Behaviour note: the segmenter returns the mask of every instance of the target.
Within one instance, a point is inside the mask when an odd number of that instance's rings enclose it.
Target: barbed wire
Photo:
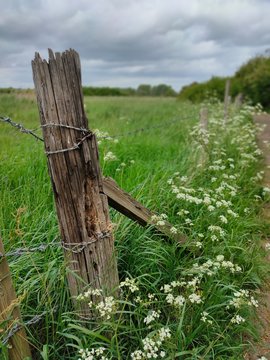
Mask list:
[[[62,241],[57,242],[55,241],[59,238],[56,238],[52,241],[48,243],[43,243],[37,246],[20,248],[4,253],[0,253],[0,259],[6,257],[21,256],[25,254],[32,253],[42,252],[46,251],[49,247],[53,246],[54,247],[62,247],[64,250],[72,252],[77,254],[82,252],[85,248],[94,243],[98,241],[103,239],[108,238],[112,235],[110,231],[104,231],[106,232],[97,233],[91,237],[90,237],[88,241],[81,242],[75,243],[70,243]]]
[[[33,247],[29,247],[19,248],[12,251],[7,252],[4,254],[0,252],[0,259],[4,257],[20,256],[29,253],[40,252],[44,252],[48,247],[55,246],[60,246],[60,242],[56,242],[55,240],[57,239],[55,239],[51,242],[47,243],[43,243],[37,246]]]
[[[40,141],[44,141],[43,138],[42,138],[36,134],[33,130],[27,129],[21,124],[15,122],[8,117],[2,116],[0,116],[0,121],[7,123],[16,128],[20,130],[20,132],[25,133],[31,135],[35,138]]]
[[[112,139],[116,139],[120,137],[126,137],[135,135],[141,132],[146,132],[179,122],[181,120],[185,120],[192,119],[198,114],[195,114],[184,117],[171,119],[167,121],[163,121],[156,125],[148,126],[139,128],[122,133],[113,135],[97,136],[97,140]],[[40,141],[44,142],[44,139],[38,135],[32,130],[28,129],[23,125],[15,122],[8,117],[4,116],[0,116],[0,121],[7,123],[14,127],[18,129],[22,132],[31,135]],[[83,132],[83,133],[88,135],[91,131],[87,129],[73,126],[65,124],[48,123],[40,126],[41,127],[60,127],[70,129],[72,129]],[[72,150],[77,149],[80,143],[76,143],[71,149]],[[61,151],[56,151],[59,152]]]
[[[72,147],[59,149],[60,150],[49,151],[45,151],[45,152],[47,156],[50,155],[62,153],[72,151],[80,148],[80,145],[87,139],[93,135],[93,133],[92,132],[88,132],[88,134],[83,137],[79,142],[75,143],[74,144]]]
[[[6,336],[3,338],[2,343],[4,345],[6,345],[11,337],[13,337],[17,332],[23,328],[33,325],[37,323],[47,314],[53,313],[56,312],[57,309],[53,309],[52,311],[44,311],[40,314],[38,314],[34,316],[26,322],[22,323],[18,322],[14,323],[14,324],[8,332]]]

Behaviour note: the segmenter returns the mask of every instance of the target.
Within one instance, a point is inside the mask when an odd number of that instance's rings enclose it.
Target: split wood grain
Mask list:
[[[88,129],[88,121],[84,109],[81,81],[81,71],[79,55],[72,49],[59,54],[49,50],[49,61],[42,60],[38,52],[32,62],[33,75],[45,146],[45,151],[52,155],[48,155],[48,166],[52,184],[62,240],[64,247],[65,257],[69,270],[67,275],[70,291],[75,305],[85,317],[91,314],[88,306],[76,301],[76,297],[89,285],[94,288],[102,289],[107,293],[111,293],[118,285],[118,274],[114,248],[114,240],[110,223],[107,197],[104,193],[96,138],[92,132],[84,133],[75,129],[61,127],[61,123],[78,128]],[[74,147],[78,142],[82,144],[77,149],[68,151],[66,150]],[[99,234],[109,234],[102,239]],[[80,248],[81,252],[74,250]],[[49,126],[55,124],[60,126]]]

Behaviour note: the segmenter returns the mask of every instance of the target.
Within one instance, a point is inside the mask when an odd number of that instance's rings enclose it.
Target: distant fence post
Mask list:
[[[244,94],[240,93],[236,96],[234,103],[236,109],[238,109],[242,106],[243,100],[243,95]]]
[[[1,255],[0,262],[0,322],[5,325],[0,326],[2,329],[7,331],[13,327],[11,326],[17,322],[17,321],[21,322],[21,316],[18,302],[20,301],[16,298],[16,294],[12,283],[11,274],[9,268],[8,263],[4,255],[4,247],[0,236],[0,251]],[[25,329],[21,328],[12,335],[8,341],[9,348],[8,351],[8,355],[10,360],[17,360],[30,359],[31,357],[30,347],[26,337]]]
[[[204,107],[205,108],[201,108],[199,114],[199,118],[201,130],[206,131],[208,131],[208,109]],[[205,163],[207,159],[207,150],[205,145],[204,145],[200,154],[199,162],[199,166],[203,166]]]
[[[225,122],[226,122],[228,118],[228,114],[230,101],[230,79],[227,79],[225,88],[224,101],[224,116]]]
[[[118,285],[118,272],[114,249],[114,241],[109,216],[108,201],[103,189],[103,185],[99,162],[97,143],[94,133],[88,130],[88,122],[84,109],[81,81],[81,72],[79,55],[73,50],[55,54],[49,49],[49,61],[42,60],[38,53],[32,63],[34,82],[36,91],[41,123],[51,179],[65,256],[69,269],[67,276],[70,290],[76,308],[82,315],[89,316],[93,315],[87,305],[76,301],[76,298],[87,285],[111,293]],[[94,297],[93,301],[100,301]]]
[[[208,126],[208,109],[206,108],[202,108],[200,111],[200,123],[201,127],[203,130],[207,130]]]

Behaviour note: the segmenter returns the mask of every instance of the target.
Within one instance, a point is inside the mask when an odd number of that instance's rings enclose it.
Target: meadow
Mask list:
[[[38,323],[27,327],[27,335],[32,346],[34,358],[46,360],[53,359],[219,359],[243,360],[251,339],[257,336],[255,312],[260,300],[258,293],[266,274],[263,258],[265,254],[260,245],[262,235],[267,235],[268,229],[259,213],[269,196],[269,189],[261,187],[261,154],[256,143],[256,129],[252,121],[252,115],[261,109],[245,105],[239,111],[232,106],[226,125],[223,116],[223,105],[211,98],[203,104],[194,105],[168,98],[105,98],[85,97],[85,106],[90,126],[99,136],[110,135],[111,139],[98,141],[103,175],[113,177],[121,187],[158,215],[154,220],[160,224],[167,218],[173,226],[170,231],[187,234],[188,240],[182,245],[156,232],[153,226],[143,228],[111,209],[120,279],[119,298],[108,297],[95,308],[99,315],[98,321],[86,321],[75,316],[66,283],[66,268],[61,247],[52,245],[45,250],[9,257],[9,262],[24,321],[38,314],[44,314]],[[6,124],[0,124],[0,229],[6,252],[45,243],[57,243],[59,236],[52,192],[42,143]],[[41,134],[35,98],[1,94],[0,99],[1,115],[6,115]],[[206,106],[209,111],[209,126],[207,132],[199,127],[199,109]],[[96,289],[86,289],[80,300],[90,302],[89,297]],[[1,359],[7,359],[7,348],[2,344],[0,348]]]

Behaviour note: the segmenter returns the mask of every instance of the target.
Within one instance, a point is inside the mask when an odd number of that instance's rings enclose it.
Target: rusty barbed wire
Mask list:
[[[38,140],[43,142],[45,140],[39,136],[32,130],[25,128],[22,124],[18,123],[15,122],[8,117],[2,116],[0,116],[0,121],[6,123],[7,123],[16,128],[20,130],[20,132],[31,135]]]
[[[40,314],[38,314],[34,316],[26,322],[22,323],[18,322],[14,323],[14,324],[8,332],[6,336],[4,337],[2,341],[1,341],[3,345],[6,345],[11,337],[17,332],[23,328],[33,325],[39,322],[46,314],[50,314],[56,312],[57,310],[57,308],[55,308],[51,311],[44,311]]]
[[[194,114],[185,117],[177,118],[172,119],[167,121],[163,121],[156,125],[143,127],[132,130],[122,133],[118,134],[101,136],[97,136],[97,140],[116,139],[122,137],[127,137],[135,135],[141,132],[147,132],[156,129],[161,128],[168,125],[176,123],[182,120],[194,119],[194,116],[198,116],[198,114]],[[21,132],[32,135],[34,137],[38,140],[44,142],[44,139],[38,135],[32,130],[28,129],[23,125],[15,122],[8,117],[4,116],[0,116],[0,121],[7,123],[16,128],[20,130]],[[42,127],[60,127],[80,131],[87,135],[92,133],[90,130],[69,125],[60,123],[61,124],[50,123],[39,126]],[[74,150],[78,148],[79,142],[69,149],[64,151]],[[57,151],[60,152],[65,152],[63,151]]]
[[[43,243],[37,246],[31,247],[27,247],[15,249],[15,250],[4,253],[1,253],[0,251],[0,259],[4,257],[19,256],[29,253],[40,252],[44,252],[48,247],[55,246],[60,246],[60,243],[55,241],[57,239],[54,239],[54,240],[48,243]]]
[[[48,243],[43,243],[37,246],[20,248],[4,253],[0,253],[0,259],[6,257],[21,256],[25,254],[32,253],[42,252],[46,251],[49,247],[62,247],[64,250],[72,252],[78,254],[76,253],[81,253],[86,247],[102,239],[107,238],[111,236],[111,233],[108,231],[105,232],[97,233],[90,238],[89,241],[86,242],[70,243],[62,241],[56,242],[57,238],[56,238],[52,241]]]
[[[62,241],[61,245],[64,250],[69,251],[76,254],[81,253],[85,248],[101,239],[108,238],[111,236],[111,232],[109,231],[105,231],[107,232],[100,233],[96,233],[95,236],[92,236],[89,241],[77,243],[66,243]]]
[[[61,149],[52,151],[45,151],[45,152],[47,156],[50,155],[62,153],[72,151],[80,148],[80,145],[87,139],[92,136],[93,136],[93,134],[92,132],[88,132],[88,134],[81,139],[78,143],[74,143],[74,145],[72,147],[66,148]]]

